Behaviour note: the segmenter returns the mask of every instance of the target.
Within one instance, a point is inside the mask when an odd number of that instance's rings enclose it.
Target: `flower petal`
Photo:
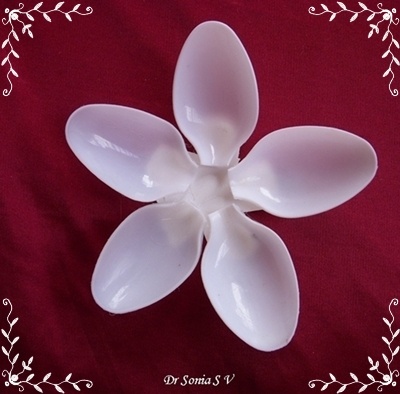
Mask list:
[[[100,255],[93,274],[92,283],[92,293],[97,303],[104,309],[113,313],[124,313],[134,311],[152,304],[166,296],[178,287],[193,271],[198,261],[202,246],[202,234],[204,223],[203,216],[187,203],[173,203],[171,204],[155,204],[144,206],[126,218],[111,236]]]
[[[231,206],[213,213],[209,216],[211,224],[210,236],[203,254],[201,272],[205,288],[212,304],[223,321],[237,336],[254,348],[264,351],[272,351],[287,345],[293,336],[297,325],[299,310],[299,294],[297,278],[290,255],[283,242],[276,233],[242,214],[235,207]]]
[[[257,204],[266,211],[277,216],[291,218],[308,216],[329,210],[345,202],[361,191],[373,178],[377,169],[377,160],[375,152],[371,145],[365,140],[351,133],[334,128],[313,126],[303,126],[278,130],[266,136],[256,144],[245,159],[236,166],[229,170],[229,176],[232,192],[235,198],[246,200]]]
[[[195,28],[189,36],[183,47],[176,66],[173,89],[173,103],[176,120],[182,132],[195,148],[203,165],[227,166],[242,144],[246,141],[253,131],[258,117],[258,93],[256,80],[253,68],[249,58],[241,42],[232,29],[223,23],[211,21],[203,23]]]
[[[167,195],[185,191],[195,173],[196,166],[190,158],[186,150],[182,136],[171,124],[157,117],[136,109],[114,105],[97,104],[81,107],[72,114],[67,122],[66,131],[67,140],[72,150],[83,164],[100,179],[115,190],[128,197],[143,202],[154,201]]]

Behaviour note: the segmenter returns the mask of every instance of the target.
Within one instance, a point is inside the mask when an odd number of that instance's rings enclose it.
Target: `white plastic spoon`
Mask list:
[[[334,128],[314,126],[302,126],[278,130],[266,136],[256,144],[243,161],[228,171],[233,197],[257,204],[266,211],[277,216],[289,218],[303,217],[323,212],[339,205],[350,199],[362,190],[373,178],[377,169],[377,159],[374,149],[367,141],[351,133]]]
[[[92,291],[95,301],[105,310],[115,313],[124,313],[134,311],[152,304],[166,296],[178,287],[193,271],[198,261],[202,246],[204,220],[202,215],[185,202],[166,204],[152,204],[143,207],[133,213],[125,219],[108,240],[100,255],[93,274],[92,283]]]
[[[228,166],[240,147],[252,133],[258,118],[258,93],[256,80],[253,68],[245,49],[233,30],[221,22],[210,21],[199,25],[190,34],[183,47],[176,66],[173,88],[173,105],[176,120],[182,132],[194,146],[203,165]]]
[[[155,116],[136,109],[114,105],[98,104],[84,106],[75,111],[70,117],[66,126],[66,135],[69,146],[84,165],[101,180],[122,194],[137,201],[148,202],[157,200],[172,193],[183,192],[187,188],[195,173],[197,166],[190,158],[186,150],[183,139],[178,130],[169,123]]]
[[[296,275],[291,258],[285,245],[276,233],[260,224],[251,220],[238,211],[234,206],[230,206],[209,215],[211,228],[210,236],[203,255],[201,272],[205,288],[212,304],[226,325],[240,338],[254,348],[264,351],[270,351],[278,349],[286,345],[291,340],[297,325],[299,310],[299,293]]]

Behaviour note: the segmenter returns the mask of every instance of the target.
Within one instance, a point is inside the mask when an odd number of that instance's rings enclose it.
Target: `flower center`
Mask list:
[[[200,165],[197,170],[197,174],[184,195],[183,200],[191,204],[201,211],[205,216],[233,203],[234,199],[231,192],[227,175],[227,168],[213,167],[204,166]]]

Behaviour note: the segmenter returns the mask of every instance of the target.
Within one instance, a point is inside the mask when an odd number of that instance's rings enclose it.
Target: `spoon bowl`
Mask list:
[[[155,116],[139,110],[118,105],[100,104],[85,105],[77,110],[69,117],[66,127],[66,135],[69,146],[81,162],[95,175],[105,183],[122,194],[137,201],[151,202],[164,197],[172,193],[183,192],[192,180],[197,166],[190,158],[186,150],[183,139],[178,130],[168,122]]]
[[[264,210],[276,216],[289,218],[304,217],[320,213],[333,208],[347,201],[365,188],[375,175],[377,168],[377,159],[375,151],[367,141],[349,132],[328,127],[312,126],[302,126],[278,130],[269,134],[257,143],[244,160],[228,171],[232,193],[235,198],[252,202]]]
[[[99,257],[92,278],[92,293],[97,304],[107,311],[114,313],[125,313],[137,310],[152,304],[168,295],[180,285],[192,272],[197,264],[201,251],[202,245],[204,220],[202,215],[187,204],[183,203],[153,204],[142,207],[133,213],[125,219],[108,240]]]
[[[208,242],[203,255],[201,272],[204,285],[210,301],[225,324],[241,339],[254,348],[264,351],[276,350],[286,345],[292,338],[297,325],[299,309],[299,293],[296,274],[291,258],[285,245],[276,233],[243,215],[233,205],[210,214],[210,233]]]
[[[220,22],[210,21],[201,24],[194,29],[186,41],[179,56],[175,72],[173,88],[173,107],[176,120],[182,132],[195,148],[203,165],[228,166],[241,146],[248,138],[254,129],[258,116],[258,93],[256,80],[253,68],[249,58],[240,40],[231,28]]]

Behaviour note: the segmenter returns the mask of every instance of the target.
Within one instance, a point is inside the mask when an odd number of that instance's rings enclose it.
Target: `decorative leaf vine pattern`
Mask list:
[[[42,386],[45,384],[53,386],[56,391],[60,393],[64,393],[64,390],[60,386],[64,384],[70,384],[75,390],[79,391],[81,390],[78,384],[85,382],[85,386],[90,389],[93,385],[93,381],[82,379],[75,382],[71,380],[72,374],[68,374],[64,380],[57,383],[50,382],[51,373],[47,373],[42,380],[34,383],[32,381],[35,375],[31,373],[27,376],[22,378],[22,375],[27,371],[33,371],[31,366],[33,359],[31,356],[27,362],[21,361],[22,369],[20,372],[16,372],[16,364],[19,358],[19,354],[12,355],[14,345],[18,342],[19,337],[12,338],[11,333],[13,326],[18,322],[18,316],[11,321],[10,318],[12,311],[12,305],[9,299],[5,298],[3,301],[3,305],[11,307],[7,317],[7,321],[9,326],[8,331],[1,329],[1,333],[8,340],[8,347],[2,346],[2,351],[7,358],[11,366],[9,370],[3,370],[2,375],[8,379],[5,383],[5,387],[17,386],[20,392],[25,390],[25,386],[31,386],[38,392],[43,393]]]
[[[2,18],[3,25],[10,25],[11,29],[6,39],[2,43],[1,49],[5,49],[7,46],[8,53],[1,63],[1,66],[9,65],[8,66],[7,78],[11,87],[3,90],[3,96],[9,96],[13,87],[11,76],[16,78],[19,76],[12,64],[12,60],[20,57],[14,48],[15,43],[20,40],[17,30],[18,22],[21,26],[21,33],[29,35],[30,38],[33,38],[32,28],[32,24],[35,20],[34,15],[41,15],[46,21],[51,22],[52,20],[49,14],[55,12],[63,14],[68,21],[72,21],[71,14],[86,15],[92,14],[93,10],[91,7],[86,7],[85,12],[78,11],[80,4],[75,5],[72,10],[67,12],[60,9],[65,2],[58,2],[55,7],[47,11],[43,11],[40,9],[44,2],[40,2],[31,9],[27,11],[22,11],[24,4],[19,2],[19,8],[13,9],[6,8],[4,12],[8,15],[6,18]]]
[[[326,390],[331,385],[339,385],[338,393],[344,392],[349,385],[359,385],[360,387],[358,393],[365,391],[370,386],[378,384],[377,391],[381,392],[384,386],[396,386],[395,377],[399,377],[400,374],[398,370],[392,370],[391,364],[395,356],[399,353],[400,347],[398,344],[394,349],[393,342],[400,333],[400,327],[396,330],[392,327],[395,319],[391,309],[392,305],[398,306],[399,301],[395,297],[390,303],[388,308],[391,316],[391,321],[384,317],[383,320],[388,327],[390,332],[390,338],[383,336],[382,339],[387,346],[390,354],[382,353],[383,362],[381,366],[379,361],[374,362],[372,358],[368,356],[368,361],[370,365],[369,371],[376,371],[380,376],[377,377],[370,373],[366,374],[366,375],[369,380],[365,383],[358,378],[354,373],[350,373],[351,381],[347,383],[344,383],[336,379],[336,378],[333,374],[329,373],[330,381],[326,381],[318,379],[312,380],[308,383],[310,388],[315,388],[316,386],[315,382],[319,382],[322,384],[321,391]]]
[[[382,41],[389,39],[390,42],[386,51],[383,53],[382,58],[388,58],[390,61],[388,69],[384,72],[383,77],[384,78],[390,75],[389,90],[393,96],[398,96],[399,92],[398,89],[392,89],[392,83],[394,79],[394,72],[392,68],[395,65],[400,66],[400,62],[393,52],[395,46],[398,50],[400,47],[399,42],[395,39],[391,29],[392,25],[398,25],[399,21],[399,18],[394,18],[394,14],[396,14],[396,9],[392,8],[391,10],[383,8],[382,3],[377,3],[377,10],[371,10],[363,2],[358,2],[360,9],[359,11],[348,9],[344,3],[338,1],[337,3],[341,9],[335,12],[330,10],[325,4],[321,4],[322,12],[317,13],[315,7],[310,7],[308,11],[313,15],[321,15],[326,13],[330,14],[329,21],[333,21],[338,14],[343,13],[348,13],[352,14],[349,22],[354,22],[362,12],[369,15],[366,20],[369,24],[370,30],[368,34],[368,38],[371,38],[374,34],[378,35],[382,31]],[[372,23],[374,19],[378,21],[373,23]],[[379,25],[383,23],[383,28]]]

